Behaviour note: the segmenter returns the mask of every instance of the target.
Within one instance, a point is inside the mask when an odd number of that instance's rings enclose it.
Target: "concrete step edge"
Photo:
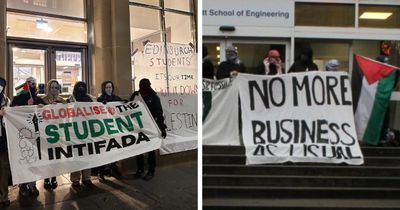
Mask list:
[[[261,199],[243,198],[232,199],[228,198],[205,198],[203,201],[203,206],[206,207],[272,207],[319,207],[334,208],[332,207],[341,208],[367,208],[376,209],[395,208],[400,206],[400,200],[396,199],[323,199],[325,198],[319,199],[320,198],[312,199],[308,198],[284,199],[273,199],[265,198]]]
[[[283,178],[300,179],[344,179],[342,180],[349,179],[354,179],[363,180],[367,179],[376,180],[400,180],[400,177],[391,177],[371,176],[331,176],[333,175],[327,176],[319,176],[321,175],[315,176],[308,176],[300,175],[302,176],[292,175],[258,175],[260,174],[254,175],[242,175],[222,174],[203,174],[203,178],[267,178],[271,179],[276,178],[285,179]]]
[[[228,190],[232,189],[239,190],[252,190],[250,189],[259,190],[320,190],[341,191],[363,191],[367,190],[379,192],[382,191],[388,191],[399,192],[400,194],[400,188],[385,188],[357,187],[298,187],[292,186],[288,187],[264,186],[235,186],[215,185],[211,186],[205,185],[203,185],[203,190],[209,190],[216,189],[220,190],[224,189]]]

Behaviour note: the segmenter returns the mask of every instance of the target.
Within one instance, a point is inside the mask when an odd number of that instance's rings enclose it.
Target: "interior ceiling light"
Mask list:
[[[375,19],[384,20],[391,16],[393,14],[389,12],[364,12],[360,17],[360,19]]]

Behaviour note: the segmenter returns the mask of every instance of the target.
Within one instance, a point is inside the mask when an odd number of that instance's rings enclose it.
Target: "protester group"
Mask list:
[[[0,78],[0,122],[1,126],[0,139],[0,206],[9,206],[10,202],[8,195],[8,186],[12,183],[7,143],[12,145],[12,142],[7,142],[7,135],[3,118],[7,113],[4,108],[9,106],[14,107],[20,106],[35,105],[40,108],[52,104],[63,103],[61,104],[80,102],[100,102],[104,104],[111,102],[128,102],[115,94],[115,87],[113,81],[104,81],[101,86],[101,95],[96,98],[88,93],[88,88],[86,83],[81,81],[76,83],[74,86],[72,95],[66,99],[60,96],[61,90],[61,84],[56,80],[52,80],[48,81],[45,91],[45,95],[41,98],[38,94],[38,87],[37,80],[32,77],[28,77],[25,82],[16,88],[17,94],[11,101],[5,94],[6,86],[7,82],[4,78]],[[166,126],[164,122],[163,111],[160,100],[155,91],[152,89],[150,79],[144,78],[139,81],[139,90],[132,93],[129,99],[131,101],[140,96],[144,101],[161,132],[162,139],[166,137]],[[117,178],[121,176],[117,163],[113,163],[104,165],[96,168],[78,171],[70,173],[70,179],[72,183],[71,187],[75,189],[80,189],[84,186],[92,186],[91,174],[96,173],[100,182],[105,181],[105,175],[113,176]],[[134,178],[142,178],[146,180],[150,180],[155,176],[156,160],[156,150],[148,152],[148,170],[145,174],[144,158],[143,154],[136,156],[137,168]],[[39,195],[39,191],[36,186],[36,181],[32,182],[19,184],[19,194],[23,197]],[[47,190],[54,190],[58,187],[57,177],[49,177],[44,180],[44,188]]]

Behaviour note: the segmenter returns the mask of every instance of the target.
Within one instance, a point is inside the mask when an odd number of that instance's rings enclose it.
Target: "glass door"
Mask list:
[[[82,81],[82,61],[83,56],[81,51],[54,50],[53,55],[55,55],[54,62],[55,60],[55,77],[61,85],[61,94],[69,95],[72,94],[74,84],[79,81]]]
[[[238,51],[238,55],[239,59],[243,62],[246,68],[246,73],[256,73],[258,69],[262,64],[263,66],[263,61],[268,53],[269,50],[274,49],[279,51],[282,64],[285,73],[290,66],[289,51],[289,41],[271,41],[241,40],[228,40],[226,46],[232,46],[232,45],[236,47]]]
[[[31,76],[37,79],[39,90],[39,95],[45,94],[46,83],[51,79],[55,79],[61,84],[61,95],[66,97],[68,95],[72,94],[74,84],[79,81],[85,81],[85,78],[88,78],[86,69],[86,48],[81,46],[53,46],[36,44],[25,44],[11,43],[8,45],[10,54],[9,61],[9,72],[8,81],[13,81],[8,90],[9,96],[14,96],[16,93],[14,88],[24,83],[27,78]]]
[[[215,75],[219,65],[221,61],[226,60],[221,58],[225,57],[225,41],[221,40],[209,40],[205,39],[203,42],[203,51],[205,47],[208,53],[208,56],[212,63],[214,67],[214,75]]]
[[[11,94],[14,96],[16,93],[14,88],[24,83],[28,77],[33,77],[37,79],[38,84],[45,83],[46,79],[46,75],[45,74],[47,66],[46,49],[41,49],[27,48],[21,47],[13,46],[11,47],[12,55],[12,80],[12,84],[11,88],[12,88]]]

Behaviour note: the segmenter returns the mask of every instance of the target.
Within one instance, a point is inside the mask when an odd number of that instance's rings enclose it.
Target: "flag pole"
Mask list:
[[[28,82],[26,82],[28,85],[28,89],[30,96],[31,99],[33,100],[32,94],[30,88],[30,84],[29,86]]]

